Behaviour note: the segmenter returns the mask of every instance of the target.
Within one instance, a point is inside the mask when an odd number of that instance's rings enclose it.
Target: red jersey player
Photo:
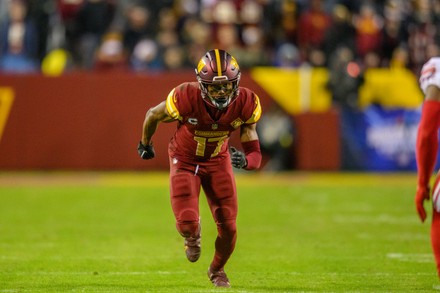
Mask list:
[[[440,126],[440,56],[429,60],[422,68],[420,79],[420,86],[425,95],[425,99],[422,110],[422,115],[418,131],[416,147],[416,154],[418,170],[418,182],[415,200],[417,211],[422,222],[426,219],[427,215],[423,204],[430,199],[430,179],[433,173],[437,159],[438,145],[438,130]],[[439,196],[440,192],[439,174],[437,174],[432,193],[433,214],[431,226],[431,242],[436,262],[437,271],[440,278],[440,200]]]
[[[142,159],[152,159],[155,155],[152,138],[160,122],[177,121],[177,128],[168,146],[170,169],[170,191],[171,203],[178,231],[184,238],[186,255],[189,261],[196,262],[201,255],[201,228],[199,214],[199,195],[202,187],[219,232],[215,242],[215,254],[208,270],[208,277],[216,287],[230,287],[229,281],[224,271],[224,267],[234,250],[236,238],[237,195],[232,166],[249,170],[258,169],[262,160],[256,126],[262,112],[258,96],[247,88],[239,87],[240,71],[237,61],[226,51],[215,49],[207,52],[198,63],[196,70],[197,82],[186,82],[172,89],[165,101],[148,110],[143,125],[142,138],[138,146],[138,152]],[[244,153],[232,147],[228,151],[228,141],[232,132],[240,128],[240,138]]]

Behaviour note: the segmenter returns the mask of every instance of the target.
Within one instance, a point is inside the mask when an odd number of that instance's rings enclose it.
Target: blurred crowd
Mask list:
[[[60,71],[71,69],[104,71],[115,70],[130,70],[140,72],[192,68],[206,51],[215,47],[225,49],[237,58],[242,68],[262,66],[296,67],[306,65],[314,67],[332,67],[334,60],[353,60],[362,68],[399,66],[408,68],[418,73],[422,64],[431,56],[439,55],[440,33],[440,0],[367,0],[361,1],[337,0],[103,0],[0,0],[0,72]]]

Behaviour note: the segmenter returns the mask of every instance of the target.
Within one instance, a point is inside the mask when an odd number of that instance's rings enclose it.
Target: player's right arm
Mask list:
[[[164,101],[156,106],[149,109],[146,114],[143,124],[143,128],[141,141],[143,145],[148,145],[152,144],[152,137],[156,131],[157,128],[160,122],[170,122],[174,120],[169,114],[166,108],[166,102]]]
[[[159,123],[164,122],[170,122],[175,120],[169,115],[166,106],[166,102],[164,101],[154,107],[150,108],[147,112],[143,123],[142,134],[141,140],[138,146],[138,153],[142,159],[150,159],[154,158],[155,154],[152,142],[152,138],[157,129]]]
[[[421,221],[424,222],[426,218],[426,211],[423,204],[430,199],[430,179],[434,171],[437,155],[439,143],[438,142],[438,130],[440,126],[440,90],[438,82],[438,72],[433,71],[434,73],[427,71],[433,68],[427,67],[424,72],[422,71],[421,81],[425,96],[425,100],[423,105],[421,119],[418,131],[416,145],[416,152],[418,175],[417,189],[415,199],[416,208]]]

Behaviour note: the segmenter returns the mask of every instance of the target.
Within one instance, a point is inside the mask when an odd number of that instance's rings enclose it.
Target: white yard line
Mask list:
[[[17,275],[42,275],[42,276],[46,275],[50,276],[51,275],[173,275],[190,274],[186,271],[129,271],[122,272],[124,271],[100,272],[94,272],[90,271],[86,272],[85,271],[79,272],[71,271],[73,272],[63,271],[31,271],[27,272],[3,272],[0,274]]]
[[[433,263],[434,261],[433,255],[429,253],[422,253],[418,254],[412,253],[403,253],[394,252],[386,254],[388,255],[385,256],[390,259],[393,259],[404,262],[425,263]]]

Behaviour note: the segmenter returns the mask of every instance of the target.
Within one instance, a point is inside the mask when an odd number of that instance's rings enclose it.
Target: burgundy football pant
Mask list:
[[[236,237],[237,198],[235,181],[231,164],[228,158],[218,161],[189,164],[170,158],[170,194],[172,207],[176,221],[176,226],[179,233],[184,237],[195,236],[199,228],[199,195],[202,187],[206,197],[213,217],[217,226],[218,234],[215,243],[215,254],[210,267],[214,270],[218,270],[224,267],[235,247]]]

